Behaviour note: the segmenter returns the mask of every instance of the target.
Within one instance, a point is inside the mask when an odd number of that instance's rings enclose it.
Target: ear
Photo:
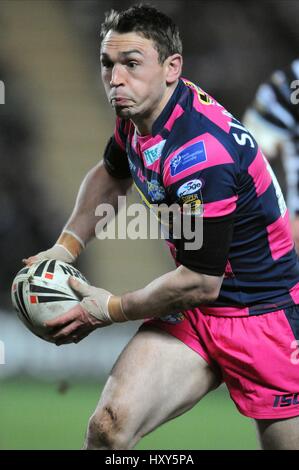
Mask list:
[[[181,75],[182,69],[183,59],[181,55],[179,54],[175,54],[173,55],[168,57],[165,61],[164,66],[165,64],[166,78],[166,82],[169,86],[170,85],[178,80],[178,79]]]

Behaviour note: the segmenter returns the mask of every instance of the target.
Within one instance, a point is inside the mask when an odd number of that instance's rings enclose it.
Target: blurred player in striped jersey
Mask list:
[[[150,6],[136,6],[122,12],[110,12],[102,26],[101,63],[103,84],[109,101],[117,116],[115,130],[104,151],[104,160],[91,170],[82,183],[74,210],[55,246],[24,261],[29,264],[45,258],[56,258],[72,263],[95,234],[95,208],[101,203],[117,204],[117,196],[125,193],[133,182],[149,208],[158,202],[170,206],[175,202],[182,210],[186,207],[194,225],[201,217],[203,225],[203,246],[190,248],[184,232],[177,239],[171,229],[167,241],[177,267],[139,290],[118,296],[99,288],[81,285],[73,280],[70,285],[82,296],[82,303],[49,323],[49,334],[57,345],[80,341],[95,329],[122,322],[144,319],[143,325],[119,357],[106,384],[99,403],[89,422],[85,447],[89,449],[126,449],[134,447],[140,438],[167,421],[188,410],[224,380],[239,411],[256,421],[262,445],[264,449],[299,449],[299,368],[294,357],[299,337],[299,265],[291,236],[287,209],[276,178],[253,137],[228,111],[191,81],[182,78],[182,46],[178,30],[170,18]],[[125,269],[120,262],[115,261],[115,269]]]
[[[297,253],[299,250],[299,59],[295,59],[290,65],[285,68],[279,69],[274,72],[269,79],[259,86],[252,106],[246,111],[243,121],[246,126],[253,134],[264,153],[271,162],[274,168],[279,165],[278,159],[280,158],[285,173],[277,177],[283,184],[287,199],[287,204],[292,221],[292,230],[296,245]]]

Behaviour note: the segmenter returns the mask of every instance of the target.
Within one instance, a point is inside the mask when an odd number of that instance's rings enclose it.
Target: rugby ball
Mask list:
[[[69,276],[73,276],[83,283],[89,284],[83,275],[75,268],[71,265],[58,260],[44,260],[29,267],[24,267],[18,272],[13,281],[11,289],[11,297],[13,306],[17,312],[18,316],[28,329],[41,338],[49,341],[46,335],[47,331],[44,325],[45,321],[53,319],[69,310],[81,300],[71,288],[68,283]]]

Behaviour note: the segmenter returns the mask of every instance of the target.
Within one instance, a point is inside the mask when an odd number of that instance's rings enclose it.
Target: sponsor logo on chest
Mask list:
[[[202,180],[198,179],[194,179],[190,180],[181,185],[177,191],[177,194],[179,197],[195,193],[199,191],[202,188],[203,184]]]
[[[181,202],[184,206],[184,214],[187,215],[187,214],[192,215],[199,215],[203,213],[203,206],[201,196],[198,194],[192,194],[190,195],[186,195],[181,197],[180,200]]]
[[[173,157],[170,162],[170,171],[172,177],[186,170],[191,167],[204,162],[207,160],[206,150],[203,141],[199,141],[189,146]]]
[[[162,151],[164,147],[166,140],[162,140],[162,141],[155,145],[151,147],[144,151],[143,152],[144,158],[147,165],[149,166],[151,165],[161,157]]]
[[[148,181],[147,184],[148,193],[152,200],[156,202],[163,201],[161,200],[165,199],[166,193],[164,188],[160,185],[158,181],[154,180],[150,181]]]

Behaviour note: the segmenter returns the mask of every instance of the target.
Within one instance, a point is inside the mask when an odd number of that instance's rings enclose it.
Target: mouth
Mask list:
[[[127,104],[132,101],[132,100],[126,97],[112,97],[111,100],[110,99],[112,105],[117,106],[123,106]]]

